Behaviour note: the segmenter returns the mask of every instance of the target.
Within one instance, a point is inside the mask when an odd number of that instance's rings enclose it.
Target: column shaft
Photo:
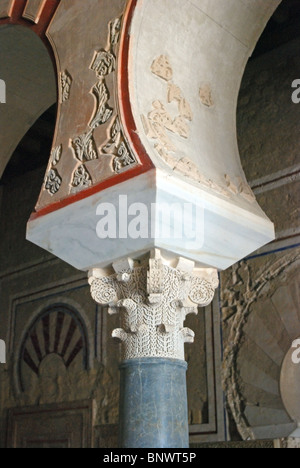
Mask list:
[[[152,358],[145,358],[125,361],[120,366],[121,378],[120,393],[120,425],[119,442],[121,448],[188,448],[189,444],[186,375],[187,366],[186,362],[174,359]]]

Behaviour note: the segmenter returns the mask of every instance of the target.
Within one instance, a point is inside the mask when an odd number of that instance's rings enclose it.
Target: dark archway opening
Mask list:
[[[42,114],[22,139],[11,157],[9,162],[0,181],[1,186],[13,182],[14,178],[24,175],[29,172],[43,168],[45,172],[46,170],[51,150],[56,121],[57,105],[55,104],[48,109]]]

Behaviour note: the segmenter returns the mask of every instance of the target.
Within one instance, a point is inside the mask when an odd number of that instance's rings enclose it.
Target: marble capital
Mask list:
[[[89,280],[92,298],[99,304],[109,306],[110,314],[121,313],[121,327],[113,331],[113,337],[120,340],[123,344],[123,360],[150,357],[158,357],[178,359],[184,360],[184,343],[194,341],[194,331],[184,326],[185,317],[191,313],[198,314],[198,307],[204,307],[210,304],[213,299],[215,291],[219,284],[217,270],[211,269],[195,268],[194,262],[181,258],[163,259],[160,250],[153,250],[150,254],[138,261],[127,259],[114,263],[112,271],[98,269],[94,269],[89,272]]]

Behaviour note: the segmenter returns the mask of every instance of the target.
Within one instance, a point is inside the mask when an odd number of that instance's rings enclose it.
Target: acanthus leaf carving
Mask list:
[[[126,342],[128,335],[123,329],[115,329],[112,333],[112,337],[122,342]]]
[[[118,115],[114,121],[111,127],[110,126],[109,135],[110,137],[108,141],[102,148],[102,152],[106,153],[115,154],[117,153],[117,149],[120,143],[121,137],[122,139],[121,127]]]
[[[123,344],[123,359],[131,359],[145,357],[162,357],[180,359],[184,359],[184,342],[193,342],[194,332],[183,325],[186,315],[190,313],[197,313],[197,306],[206,306],[213,298],[213,293],[218,284],[218,278],[216,270],[210,269],[201,269],[195,270],[190,273],[173,267],[161,257],[160,251],[156,250],[149,259],[136,263],[129,269],[121,272],[129,274],[124,282],[120,276],[121,270],[112,275],[105,276],[105,272],[95,269],[90,272],[89,277],[92,297],[97,303],[119,309],[122,319],[122,327],[114,331],[113,336],[120,339]]]
[[[194,342],[195,334],[192,330],[186,327],[180,330],[180,334],[182,338],[185,343],[192,343]]]
[[[97,104],[97,108],[94,116],[89,126],[93,129],[97,128],[100,125],[107,123],[111,117],[113,113],[113,109],[111,109],[108,105],[109,98],[109,94],[108,89],[104,81],[102,80],[97,83],[93,88],[92,92],[96,99]]]
[[[147,274],[147,292],[149,296],[149,303],[154,304],[160,302],[163,289],[163,285],[162,264],[161,259],[157,256],[155,251],[154,258],[150,258],[149,263],[149,270]]]

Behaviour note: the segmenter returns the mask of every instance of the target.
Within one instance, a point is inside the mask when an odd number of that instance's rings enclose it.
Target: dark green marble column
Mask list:
[[[160,358],[141,358],[125,361],[120,366],[121,377],[120,414],[120,432],[119,436],[121,448],[189,448],[189,443],[186,377],[187,363],[181,360]]]

